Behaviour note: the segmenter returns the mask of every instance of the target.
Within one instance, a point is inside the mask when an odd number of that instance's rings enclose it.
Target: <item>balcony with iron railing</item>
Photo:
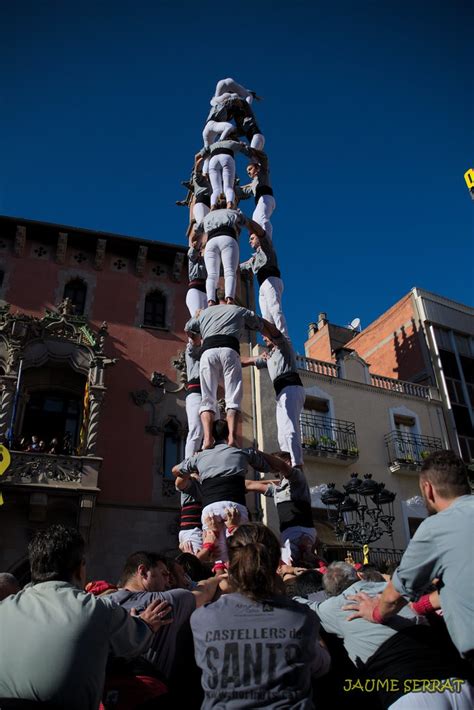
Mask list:
[[[355,426],[353,422],[335,419],[307,412],[302,412],[300,419],[302,441],[305,454],[328,459],[332,462],[341,465],[348,465],[358,459],[359,454]]]
[[[432,452],[444,448],[441,439],[436,437],[420,436],[404,432],[394,431],[384,436],[388,455],[388,462],[391,473],[402,472],[419,471],[424,460]]]

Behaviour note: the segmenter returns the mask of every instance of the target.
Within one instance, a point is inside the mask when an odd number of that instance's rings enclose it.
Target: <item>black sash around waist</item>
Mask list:
[[[312,515],[311,504],[307,501],[284,501],[277,504],[277,508],[280,525],[280,531],[283,531],[288,528],[298,526],[302,527],[313,528],[314,526]]]
[[[246,506],[245,493],[245,478],[240,475],[233,475],[231,476],[221,476],[205,479],[201,481],[203,501],[203,508],[209,504],[224,501],[230,501]]]
[[[201,279],[196,279],[191,281],[190,281],[188,285],[188,290],[191,289],[195,289],[200,291],[204,293],[206,293],[205,280]]]
[[[187,382],[186,389],[186,396],[194,393],[201,394],[201,387],[200,378],[193,378]]]
[[[213,335],[205,338],[202,344],[201,350],[201,354],[209,349],[222,347],[226,347],[230,348],[234,350],[240,355],[240,345],[239,341],[236,337],[228,335]]]
[[[221,226],[210,230],[207,234],[207,239],[208,241],[214,237],[221,236],[229,236],[237,240],[237,233],[235,228],[227,226]]]
[[[209,157],[211,158],[217,155],[222,155],[220,154],[229,155],[234,158],[234,153],[235,152],[230,149],[224,148],[218,148],[214,150],[211,149],[210,155]]]
[[[257,203],[260,197],[264,195],[269,195],[273,196],[274,195],[272,187],[268,185],[259,185],[256,189],[255,198],[255,202]]]
[[[280,394],[283,389],[287,386],[303,386],[301,380],[299,376],[296,372],[290,372],[278,376],[273,382],[274,389],[277,396]]]
[[[264,266],[256,272],[257,281],[261,286],[265,280],[270,277],[281,277],[281,273],[278,267],[274,266]]]
[[[180,530],[188,530],[202,527],[201,520],[202,508],[202,504],[197,502],[183,505],[181,509],[180,524]]]
[[[210,195],[204,194],[199,194],[195,199],[194,205],[195,204],[204,204],[210,208]]]

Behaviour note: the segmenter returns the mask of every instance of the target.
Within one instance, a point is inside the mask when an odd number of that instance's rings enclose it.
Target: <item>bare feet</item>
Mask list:
[[[215,444],[215,440],[213,439],[209,439],[211,440],[205,440],[203,441],[202,450],[210,449],[214,448]]]
[[[216,302],[217,301],[212,300],[208,300],[208,306],[213,306],[217,305]]]
[[[226,304],[229,305],[235,305],[235,299],[231,297],[226,297]]]
[[[233,209],[234,207],[234,203],[230,201],[226,204],[227,209]]]

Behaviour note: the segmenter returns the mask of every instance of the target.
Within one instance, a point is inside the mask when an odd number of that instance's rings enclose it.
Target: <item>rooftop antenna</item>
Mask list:
[[[354,331],[361,332],[361,322],[360,318],[356,318],[352,320],[350,324],[348,324],[347,328]]]

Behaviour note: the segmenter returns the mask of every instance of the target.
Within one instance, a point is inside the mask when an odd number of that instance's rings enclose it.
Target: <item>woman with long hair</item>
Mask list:
[[[202,684],[205,695],[201,710],[224,707],[228,710],[251,708],[266,708],[292,710],[310,710],[313,706],[311,695],[311,675],[318,676],[328,672],[330,660],[327,650],[320,645],[318,635],[319,622],[315,614],[282,594],[277,570],[280,559],[280,543],[271,530],[259,522],[240,525],[228,541],[229,555],[228,580],[231,592],[221,596],[219,600],[194,612],[190,620],[194,638],[196,662],[202,671]]]

